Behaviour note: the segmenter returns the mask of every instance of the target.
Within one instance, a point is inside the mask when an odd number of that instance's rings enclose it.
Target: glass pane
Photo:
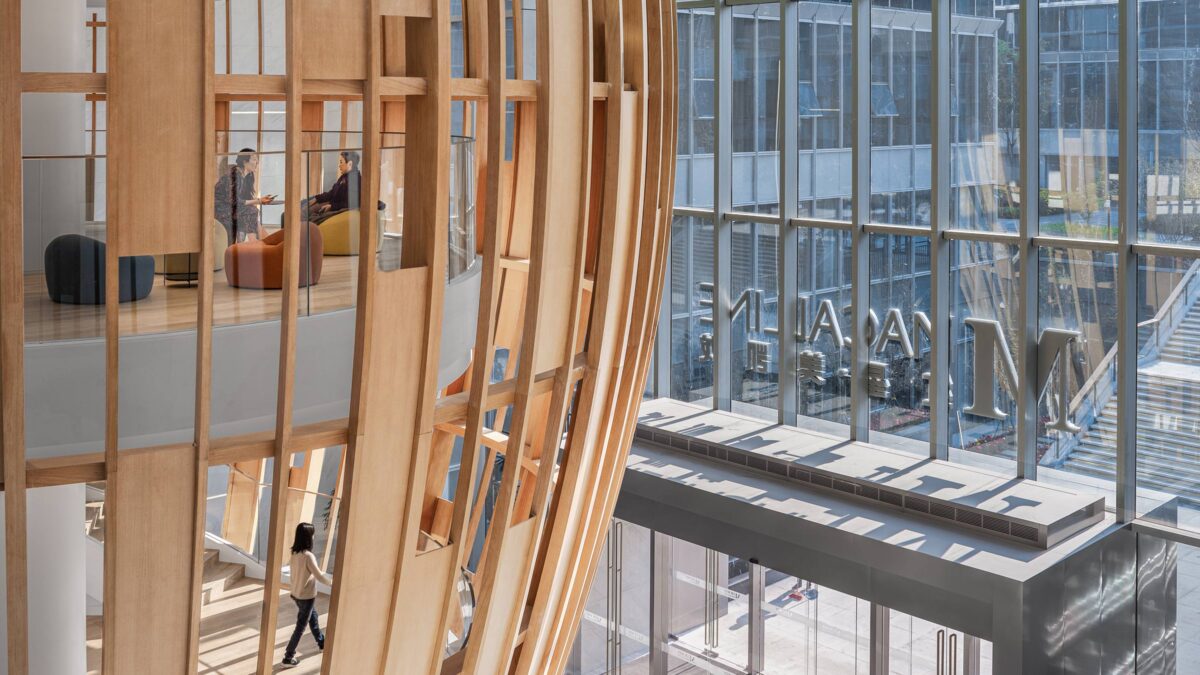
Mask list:
[[[1039,401],[1038,433],[1039,481],[1068,483],[1072,489],[1096,492],[1112,500],[1115,459],[1116,361],[1117,307],[1115,289],[1115,257],[1109,254],[1080,250],[1044,248],[1040,251],[1038,275],[1038,328],[1042,341],[1049,345],[1058,331],[1070,331],[1078,335],[1060,350],[1050,370]],[[1065,423],[1059,422],[1065,410]]]
[[[105,72],[107,63],[107,30],[104,24],[107,14],[105,5],[67,2],[44,2],[36,0],[19,0],[18,4],[21,14],[20,38],[22,47],[19,66],[23,72]],[[97,48],[93,57],[93,43]]]
[[[1200,529],[1200,491],[1196,469],[1200,455],[1200,378],[1197,331],[1200,315],[1195,303],[1200,294],[1200,281],[1196,278],[1200,263],[1193,259],[1163,256],[1140,256],[1138,268],[1139,330],[1137,428],[1137,476],[1139,513],[1151,519],[1195,530]]]
[[[617,576],[620,586],[620,606],[616,616],[617,622],[616,628],[620,660],[620,674],[625,675],[650,675],[650,616],[652,567],[649,563],[651,559],[652,533],[648,528],[615,519],[614,524],[620,533],[620,565]]]
[[[800,417],[814,418],[841,425],[849,425],[850,381],[844,369],[849,367],[850,351],[843,340],[838,342],[835,331],[827,330],[815,331],[816,324],[826,322],[831,315],[838,323],[839,333],[851,306],[851,233],[844,230],[799,228],[797,239],[797,267],[799,295],[797,311],[799,342],[796,380],[797,392],[797,412]],[[846,428],[828,429],[842,435],[846,434]],[[797,423],[808,425],[811,420],[805,420]]]
[[[931,85],[932,68],[931,55],[930,12],[927,6],[922,10],[888,8],[872,6],[870,69],[872,90],[871,121],[871,181],[870,222],[928,226],[930,207],[930,145],[932,136]],[[969,156],[968,161],[995,161],[980,150],[979,157]],[[852,139],[846,138],[842,147],[850,148]],[[847,62],[844,76],[850,78],[850,66]]]
[[[939,675],[946,672],[971,673],[977,675],[989,675],[993,672],[992,663],[992,645],[990,641],[980,639],[895,610],[889,610],[889,674],[894,675]]]
[[[764,675],[864,675],[870,672],[870,602],[767,568],[764,572],[765,594],[763,600],[764,646]]]
[[[800,215],[845,220],[850,219],[851,173],[851,123],[853,114],[850,51],[852,46],[851,15],[847,6],[824,1],[798,3],[798,41],[795,47],[797,56],[798,157],[797,188]]]
[[[778,296],[778,226],[765,224],[732,222],[731,293],[731,347],[730,376],[735,411],[772,421],[777,418],[779,373]]]
[[[711,404],[713,380],[713,328],[712,324],[714,293],[712,284],[714,245],[712,221],[706,218],[682,217],[676,216],[672,224],[670,293],[671,297],[671,398],[687,401],[707,401]]]
[[[744,670],[748,664],[748,632],[745,628],[749,604],[750,566],[748,562],[677,539],[671,539],[669,544],[668,615],[668,669],[673,673],[703,673],[712,671],[712,665],[727,669]]]
[[[716,103],[715,68],[716,29],[712,10],[680,10],[678,14],[678,88],[679,104],[677,166],[675,205],[711,207],[714,203],[713,196]]]
[[[974,2],[963,8],[961,3],[955,3],[955,13],[952,19],[953,40],[951,62],[952,96],[951,221],[956,228],[1015,232],[1018,228],[1018,210],[1015,193],[1019,169],[1019,105],[1016,82],[1020,59],[1018,39],[1007,31],[1008,23],[978,21]],[[986,17],[991,18],[990,2]]]
[[[930,285],[930,244],[928,238],[893,235],[872,235],[869,240],[871,251],[871,276],[870,303],[877,336],[870,355],[874,383],[870,390],[871,410],[871,428],[892,436],[884,441],[891,446],[923,455],[928,454],[929,422],[927,382],[929,369]]]
[[[268,289],[262,265],[250,268],[258,274],[237,275],[238,265],[224,263],[240,253],[255,255],[258,240],[280,230],[281,209],[255,203],[266,195],[279,195],[282,203],[294,198],[282,194],[285,159],[282,150],[255,152],[254,147],[276,148],[285,134],[259,131],[228,131],[223,141],[225,147],[244,148],[240,151],[222,152],[215,158],[217,182],[213,187],[214,225],[214,265],[223,268],[213,274],[212,401],[212,433],[216,437],[273,429],[275,425],[279,338],[278,320],[282,312],[281,278],[274,280],[275,289]],[[236,124],[243,120],[256,125],[257,109],[230,118]],[[266,115],[264,121],[282,116]]]
[[[1080,63],[1078,53],[1083,45],[1084,7],[1049,7],[1053,2],[1040,0],[1040,60],[1038,80],[1040,142],[1039,221],[1042,234],[1095,239],[1116,239],[1118,231],[1116,207],[1118,193],[1116,108],[1109,103],[1117,98],[1115,71],[1117,55],[1115,51],[1088,52],[1087,63]],[[1116,28],[1105,15],[1102,26],[1091,20],[1089,44],[1101,42],[1100,35]]]
[[[21,160],[24,199],[22,268],[24,287],[25,387],[24,392],[26,447],[30,458],[103,451],[105,434],[106,381],[104,284],[105,280],[105,160],[101,157],[51,157]],[[81,111],[83,106],[70,106],[62,96],[41,102]],[[143,263],[141,280],[152,293],[155,276],[146,277]],[[121,304],[122,314],[130,312],[130,303]],[[26,144],[26,155],[40,151]],[[161,288],[157,296],[148,300],[163,300]],[[56,153],[60,148],[42,148]]]
[[[733,50],[732,59],[732,115],[730,123],[732,134],[732,205],[735,210],[778,214],[778,102],[780,90],[779,71],[780,49],[779,4],[773,3],[734,7],[732,13]]]
[[[1194,246],[1200,244],[1200,108],[1200,59],[1194,51],[1158,51],[1151,47],[1183,47],[1185,25],[1192,39],[1200,39],[1200,31],[1194,27],[1200,19],[1200,8],[1190,4],[1186,10],[1182,1],[1155,2],[1139,1],[1143,24],[1142,42],[1146,48],[1139,52],[1138,86],[1139,108],[1138,168],[1139,234],[1144,239]],[[1155,45],[1149,33],[1154,25],[1149,23],[1159,13],[1161,22]]]
[[[1002,470],[1011,469],[1010,461],[1015,457],[1015,393],[1020,364],[1014,358],[1019,307],[1016,288],[1021,267],[1016,247],[1005,244],[959,241],[950,244],[951,262],[951,329],[950,372],[954,415],[950,418],[950,442],[952,446],[1000,460],[987,463]]]

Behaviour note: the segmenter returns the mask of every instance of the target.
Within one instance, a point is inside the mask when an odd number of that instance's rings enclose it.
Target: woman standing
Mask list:
[[[292,668],[300,663],[295,657],[297,647],[307,625],[310,629],[319,649],[323,651],[324,645],[324,635],[321,630],[315,606],[317,591],[317,580],[330,587],[333,582],[320,568],[313,552],[315,527],[310,523],[300,523],[296,527],[290,562],[291,586],[291,596],[298,609],[297,620],[291,637],[287,645],[282,663],[285,668]]]
[[[257,196],[257,179],[256,174],[259,162],[258,154],[252,149],[244,147],[237,156],[235,165],[223,171],[215,187],[215,218],[225,226],[230,245],[246,240],[251,237],[262,239],[265,235],[260,224],[259,210],[261,206],[273,203],[274,195]]]

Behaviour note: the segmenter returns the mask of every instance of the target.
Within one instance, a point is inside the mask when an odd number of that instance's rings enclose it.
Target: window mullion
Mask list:
[[[1117,337],[1117,392],[1116,485],[1115,506],[1118,522],[1128,522],[1136,516],[1137,382],[1137,255],[1133,246],[1137,239],[1138,217],[1138,78],[1138,2],[1131,0],[1119,6],[1119,152],[1119,245],[1117,265],[1118,314]]]
[[[932,3],[931,41],[933,66],[932,91],[933,129],[931,149],[931,188],[932,208],[930,249],[931,261],[931,309],[932,330],[930,375],[928,386],[930,425],[929,429],[930,457],[947,460],[949,447],[949,378],[951,337],[950,298],[951,292],[950,275],[951,252],[949,240],[941,234],[950,227],[951,161],[950,67],[952,51],[951,20],[952,9],[949,0],[938,0]]]
[[[1029,479],[1037,479],[1037,422],[1038,398],[1036,385],[1038,374],[1038,307],[1039,261],[1036,237],[1039,233],[1038,200],[1022,198],[1020,209],[1018,255],[1022,272],[1018,281],[1019,286],[1018,367],[1016,429],[1017,477]],[[1018,11],[1020,56],[1017,87],[1020,94],[1020,163],[1019,182],[1022,195],[1037,195],[1039,188],[1039,128],[1037,91],[1039,66],[1039,14],[1037,3],[1025,2]]]
[[[867,389],[867,379],[870,346],[867,340],[870,292],[869,245],[870,236],[864,227],[869,220],[871,183],[870,178],[870,108],[871,0],[854,0],[852,27],[853,36],[852,55],[854,121],[853,125],[852,162],[853,189],[852,194],[852,296],[850,416],[851,439],[859,441],[868,441],[870,433],[870,401]],[[842,101],[842,106],[845,110],[852,102]]]
[[[716,410],[730,410],[732,396],[730,296],[732,244],[732,224],[725,221],[725,214],[731,210],[732,148],[732,71],[733,51],[731,7],[717,0],[714,4],[717,44],[714,50],[717,98],[714,186],[714,203],[713,338],[714,342],[713,387],[713,405]]]
[[[778,403],[779,423],[795,424],[797,414],[797,385],[795,379],[798,345],[795,335],[797,327],[798,270],[797,249],[798,229],[788,223],[798,215],[798,171],[799,159],[798,136],[798,8],[797,3],[780,0],[780,99],[778,103],[776,146],[780,160],[778,271],[777,320],[779,359],[778,370]]]

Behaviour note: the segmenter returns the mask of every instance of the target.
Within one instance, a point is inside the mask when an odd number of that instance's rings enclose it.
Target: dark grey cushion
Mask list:
[[[76,234],[67,234],[55,238],[47,247],[44,253],[44,269],[49,296],[55,303],[100,305],[105,303],[105,264],[106,246],[104,242]],[[148,296],[153,288],[154,274],[154,260],[152,256],[127,256],[119,259],[120,302],[136,301]]]

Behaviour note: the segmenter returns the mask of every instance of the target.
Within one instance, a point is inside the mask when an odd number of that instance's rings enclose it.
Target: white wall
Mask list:
[[[25,267],[27,271],[41,271],[44,248],[56,235],[71,232],[82,233],[85,203],[83,160],[24,161]],[[77,72],[90,70],[90,53],[86,49],[86,9],[84,0],[22,0],[22,67],[27,72]],[[79,155],[85,151],[84,131],[85,101],[82,94],[24,94],[22,98],[22,131],[23,155]]]
[[[32,489],[27,492],[28,604],[30,673],[86,673],[86,558],[84,524],[84,485],[71,485],[58,487]],[[7,653],[7,614],[0,611],[0,653]],[[0,607],[7,607],[6,589],[0,583]],[[7,673],[7,664],[0,658],[0,674]],[[4,573],[4,558],[0,554],[0,574]],[[4,505],[0,500],[0,518],[4,512]]]

